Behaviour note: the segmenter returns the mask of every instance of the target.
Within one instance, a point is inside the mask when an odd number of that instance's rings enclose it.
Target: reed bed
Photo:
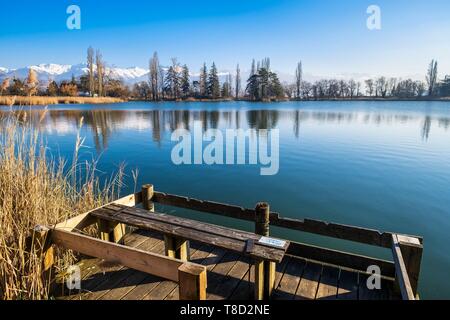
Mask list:
[[[18,105],[22,106],[37,105],[42,105],[67,104],[101,104],[118,103],[126,101],[120,98],[106,97],[60,97],[38,96],[0,96],[0,105]]]
[[[122,182],[122,168],[116,174],[100,182],[95,161],[79,163],[78,154],[83,146],[83,138],[79,136],[74,143],[74,154],[70,166],[66,160],[49,156],[44,140],[39,131],[39,124],[45,116],[46,111],[44,109],[37,122],[28,120],[26,112],[15,112],[0,120],[0,299],[51,299],[50,287],[42,278],[42,262],[40,257],[27,249],[27,239],[36,225],[51,225],[106,203],[118,197]],[[73,263],[75,256],[68,250],[56,250],[55,259],[56,270],[61,271]]]

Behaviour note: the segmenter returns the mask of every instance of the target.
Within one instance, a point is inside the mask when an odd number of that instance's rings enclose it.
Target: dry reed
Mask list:
[[[98,179],[95,161],[78,164],[78,153],[84,140],[78,136],[71,166],[62,159],[52,158],[46,155],[48,151],[38,128],[39,124],[35,125],[27,117],[27,113],[22,111],[13,113],[0,120],[0,299],[47,299],[52,297],[49,287],[42,279],[42,262],[39,256],[26,249],[26,240],[30,235],[30,230],[37,225],[51,225],[101,205],[117,197],[121,186],[122,170],[102,183]],[[56,250],[56,269],[63,270],[73,262],[73,256],[70,251]],[[43,110],[38,124],[46,116]]]
[[[0,105],[19,105],[23,106],[36,105],[43,105],[66,104],[100,104],[117,103],[124,102],[124,100],[119,98],[107,97],[60,97],[38,96],[0,96]]]

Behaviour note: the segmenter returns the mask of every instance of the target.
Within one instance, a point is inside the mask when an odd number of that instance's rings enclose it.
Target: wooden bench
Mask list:
[[[91,216],[103,221],[109,222],[109,229],[104,229],[105,234],[111,232],[119,224],[136,227],[140,229],[156,231],[165,235],[166,256],[188,261],[189,257],[189,240],[215,246],[249,256],[255,265],[255,299],[269,298],[272,292],[275,278],[275,272],[276,264],[281,262],[289,245],[289,241],[269,238],[249,232],[237,230],[192,220],[159,213],[151,213],[144,209],[117,204],[111,204],[91,212]]]
[[[205,266],[153,253],[127,246],[109,242],[71,231],[66,231],[55,226],[51,229],[45,226],[37,226],[32,230],[31,243],[31,248],[43,257],[43,269],[45,277],[51,277],[54,260],[54,256],[53,245],[78,252],[93,257],[99,258],[112,263],[117,263],[135,270],[136,270],[179,283],[179,296],[181,300],[206,300],[207,275]]]

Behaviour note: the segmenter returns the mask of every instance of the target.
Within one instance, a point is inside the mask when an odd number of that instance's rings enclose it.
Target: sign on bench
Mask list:
[[[285,248],[286,244],[286,241],[282,240],[263,236],[263,237],[260,238],[259,243],[274,247],[279,248]]]

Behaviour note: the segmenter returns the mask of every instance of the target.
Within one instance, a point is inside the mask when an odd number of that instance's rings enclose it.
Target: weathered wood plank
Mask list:
[[[405,263],[403,259],[398,237],[394,234],[392,237],[392,250],[395,264],[396,268],[396,280],[400,288],[403,300],[415,300],[415,295],[412,288],[409,278]]]
[[[208,300],[228,299],[239,284],[241,280],[245,281],[244,277],[247,273],[249,268],[249,259],[241,256],[234,265],[228,273],[216,287],[214,291],[218,293],[218,294],[213,293],[208,296]]]
[[[421,267],[421,263],[423,251],[423,245],[420,239],[408,236],[401,235],[397,235],[397,237],[403,258],[408,275],[413,293],[417,297],[418,286]]]
[[[130,208],[124,207],[121,212],[134,216],[172,224],[173,225],[200,231],[206,231],[212,234],[215,234],[234,239],[245,241],[252,238],[258,246],[268,247],[273,249],[274,247],[258,242],[262,236],[251,232],[250,232],[229,228],[185,218],[182,218],[170,215],[159,213],[149,217],[146,211],[138,208]],[[286,250],[289,246],[290,241],[285,241],[285,246],[282,248],[275,248],[278,250]],[[108,209],[109,207],[104,208]]]
[[[296,293],[295,300],[315,300],[317,292],[322,271],[322,265],[309,261],[307,261],[305,268]]]
[[[254,265],[250,265],[250,269],[246,273],[233,292],[230,297],[230,300],[253,300],[254,298],[254,292],[255,270]]]
[[[340,269],[338,288],[337,299],[342,300],[358,300],[358,272],[352,272],[345,270]]]
[[[300,283],[305,266],[305,262],[303,259],[299,259],[291,257],[279,284],[276,288],[273,294],[273,299],[290,300],[294,299],[299,283]]]
[[[206,295],[207,277],[206,268],[203,266],[185,263],[178,269],[179,273],[179,294],[180,300],[206,300]]]
[[[143,283],[150,275],[146,273],[134,270],[125,277],[122,277],[122,281],[115,286],[109,290],[105,290],[104,294],[98,297],[97,299],[108,300],[119,300],[126,296],[132,290]],[[158,254],[162,254],[162,241],[159,239],[151,239],[154,241],[146,241],[138,248],[142,250],[154,252]],[[157,281],[162,281],[163,279],[156,276],[151,276]],[[120,270],[126,269],[125,267]]]
[[[108,279],[108,275],[125,269],[125,267],[116,263],[109,263],[99,258],[92,258],[88,260],[88,265],[81,269],[82,273],[82,292],[71,296],[70,299],[77,300],[87,298],[87,293],[97,291]],[[157,243],[158,239],[157,238],[149,237],[152,233],[148,231],[142,232],[141,230],[124,236],[124,242],[127,246],[134,247],[139,249],[150,248]],[[84,263],[87,260],[83,260]]]
[[[133,288],[125,295],[120,299],[125,300],[142,300],[145,296],[159,285],[164,280],[158,277],[151,275],[147,275],[141,283],[141,284]],[[164,243],[161,239],[158,244],[153,248],[153,251],[160,254],[164,254]]]
[[[174,281],[178,281],[178,269],[183,262],[173,259],[134,248],[132,248],[118,244],[107,242],[79,234],[72,233],[55,229],[51,232],[52,241],[59,246],[69,249],[88,255],[101,258],[110,261],[124,265],[133,269],[159,276]]]
[[[174,195],[155,191],[152,199],[153,201],[164,205],[168,205],[186,209],[215,214],[250,221],[254,221],[254,216],[255,212],[251,209],[246,209],[242,207],[225,204],[211,201],[205,201],[182,196]]]
[[[123,223],[143,229],[152,230],[176,237],[196,241],[213,245],[241,253],[245,252],[246,242],[218,235],[173,225],[150,218],[139,217],[128,214],[121,213],[111,216],[109,213],[98,210],[92,214],[101,219]],[[250,255],[256,258],[273,261],[281,261],[284,254],[284,250],[259,245],[255,245],[254,249]]]
[[[369,257],[320,247],[291,241],[287,253],[288,254],[338,266],[365,272],[369,266],[376,265],[380,267],[383,276],[394,278],[395,276],[395,266],[393,262]]]
[[[319,285],[316,296],[316,299],[325,300],[333,300],[337,298],[338,283],[339,269],[332,267],[327,266],[323,266],[322,272]]]
[[[270,224],[276,226],[331,237],[373,245],[387,248],[391,248],[391,232],[381,232],[377,230],[321,221],[312,219],[298,220],[300,219],[282,218],[277,212],[270,212]],[[249,221],[254,221],[255,210],[216,202],[199,200],[187,197],[158,192],[154,192],[153,201],[162,204],[203,212]],[[415,237],[421,240],[421,237]]]
[[[208,293],[207,298],[212,300],[223,299],[223,292],[218,289],[223,281],[225,281],[227,275],[234,266],[239,259],[239,254],[232,252],[227,252],[219,263],[213,268],[209,274],[208,279]]]

